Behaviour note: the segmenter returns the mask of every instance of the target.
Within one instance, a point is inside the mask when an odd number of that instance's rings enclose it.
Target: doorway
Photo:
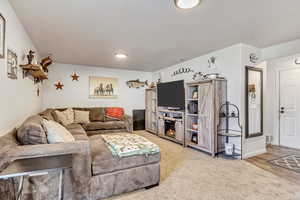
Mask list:
[[[279,142],[281,146],[300,149],[300,68],[290,68],[288,69],[280,70],[279,73],[279,119],[280,123],[279,124],[280,138]]]

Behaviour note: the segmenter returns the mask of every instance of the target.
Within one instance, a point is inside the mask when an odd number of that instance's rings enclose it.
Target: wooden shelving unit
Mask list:
[[[25,78],[27,76],[30,75],[34,78],[34,81],[35,83],[40,82],[46,79],[48,79],[48,78],[47,74],[46,74],[41,66],[32,64],[29,64],[25,65],[20,65],[20,66],[23,70],[23,74]]]
[[[154,134],[157,134],[157,96],[156,88],[148,88],[150,89],[146,89],[146,97],[145,101],[146,107],[146,111],[145,122],[146,122],[145,126],[146,130]]]
[[[196,82],[190,82],[186,84],[186,98],[185,137],[185,142],[186,146],[208,153],[214,156],[218,153],[218,146],[225,142],[222,140],[218,140],[217,129],[219,121],[219,109],[222,104],[226,102],[227,96],[227,81],[224,79],[211,79],[213,80],[208,80]],[[192,114],[190,109],[192,104],[197,104],[192,106],[197,107],[196,111]],[[198,93],[197,98],[195,98],[194,92]],[[198,128],[195,131],[195,125]],[[195,141],[195,137],[198,139]]]
[[[36,64],[32,64],[32,63],[34,56],[34,52],[31,50],[30,49],[28,56],[27,54],[28,64],[26,64],[20,65],[23,71],[23,77],[25,77],[29,75],[33,77],[35,83],[41,82],[46,79],[48,79],[48,77],[44,69],[47,69],[47,66],[51,64],[52,62],[53,61],[49,58],[51,57],[47,57],[47,60],[43,59],[42,64],[45,63],[45,66],[38,65]]]

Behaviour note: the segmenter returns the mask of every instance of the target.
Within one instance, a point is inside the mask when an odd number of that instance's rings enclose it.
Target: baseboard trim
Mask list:
[[[245,159],[253,157],[267,152],[267,149],[265,148],[263,149],[262,149],[255,151],[247,153],[243,155],[243,159]]]

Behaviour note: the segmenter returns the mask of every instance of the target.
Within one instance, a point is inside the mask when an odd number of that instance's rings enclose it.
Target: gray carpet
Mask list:
[[[268,172],[254,166],[244,161],[234,160],[225,160],[221,158],[213,158],[205,154],[188,148],[184,148],[178,145],[152,135],[143,131],[136,132],[149,139],[160,146],[162,154],[161,169],[161,182],[159,186],[149,190],[141,190],[111,198],[113,200],[300,200],[300,186],[287,181]]]

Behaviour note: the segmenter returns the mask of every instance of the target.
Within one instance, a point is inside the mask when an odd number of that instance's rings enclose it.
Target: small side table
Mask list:
[[[64,184],[64,173],[65,169],[72,169],[72,154],[68,154],[66,155],[50,156],[46,157],[30,158],[17,160],[13,162],[5,169],[0,173],[0,179],[8,179],[16,177],[20,177],[17,194],[15,195],[17,199],[15,200],[21,200],[22,196],[23,185],[24,177],[31,176],[47,175],[50,172],[59,172],[59,183],[58,200],[63,200],[64,196],[64,190],[63,192]]]

